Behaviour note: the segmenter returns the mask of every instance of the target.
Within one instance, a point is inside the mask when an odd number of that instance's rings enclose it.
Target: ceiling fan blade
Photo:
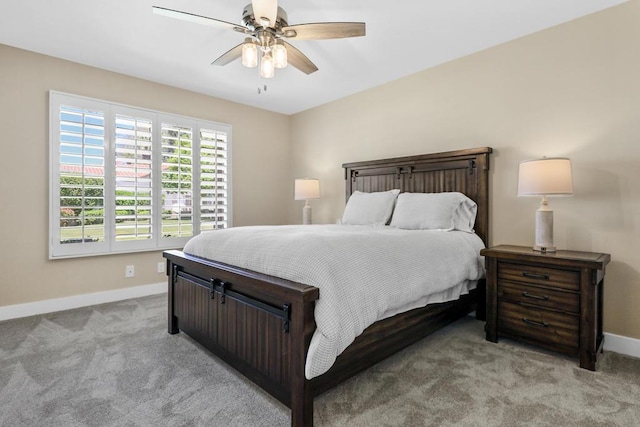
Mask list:
[[[365,36],[365,23],[357,22],[327,22],[325,23],[309,23],[290,26],[281,28],[284,35],[287,39],[303,40],[317,40]]]
[[[306,74],[310,74],[318,70],[317,66],[307,57],[299,50],[292,45],[283,41],[283,42],[286,47],[287,51],[288,63],[299,70]]]
[[[252,0],[252,6],[256,22],[260,24],[264,27],[274,27],[276,23],[277,18],[278,4],[277,0]],[[260,20],[264,18],[268,19],[269,23],[264,23]]]
[[[219,27],[221,24],[235,30],[246,34],[249,30],[239,25],[216,19],[194,14],[156,6],[152,6],[153,13],[169,17],[200,24]]]
[[[244,43],[241,43],[228,51],[219,57],[210,64],[213,65],[217,65],[222,66],[226,65],[242,56],[242,48]]]

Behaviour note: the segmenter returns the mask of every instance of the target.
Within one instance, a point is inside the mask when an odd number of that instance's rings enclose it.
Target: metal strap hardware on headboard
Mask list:
[[[396,176],[397,174],[397,179],[401,179],[401,175],[404,174],[408,174],[408,178],[411,179],[413,174],[414,168],[413,166],[409,166],[407,167],[398,167],[397,169]]]

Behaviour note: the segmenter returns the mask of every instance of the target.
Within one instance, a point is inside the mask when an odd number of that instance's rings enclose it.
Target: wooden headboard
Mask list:
[[[354,191],[371,192],[399,189],[403,192],[417,192],[428,193],[457,191],[463,193],[476,202],[478,208],[475,226],[475,230],[479,237],[488,245],[489,209],[489,192],[488,179],[490,147],[482,147],[453,151],[387,159],[347,163],[342,165],[345,170],[347,200]]]

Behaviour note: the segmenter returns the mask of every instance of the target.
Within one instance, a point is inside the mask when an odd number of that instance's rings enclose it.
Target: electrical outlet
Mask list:
[[[134,277],[135,273],[135,269],[134,265],[127,265],[125,271],[125,276],[126,278],[130,278]]]
[[[165,273],[165,263],[163,262],[158,262],[157,265],[157,273]]]

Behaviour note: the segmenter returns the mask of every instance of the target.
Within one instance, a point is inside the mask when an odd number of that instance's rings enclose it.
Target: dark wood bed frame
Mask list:
[[[314,304],[320,296],[318,288],[195,257],[174,250],[163,253],[167,260],[168,288],[168,330],[171,335],[181,330],[290,408],[292,426],[311,426],[313,422],[313,398],[400,350],[476,309],[477,317],[484,320],[484,282],[480,283],[477,290],[455,301],[431,305],[406,312],[377,322],[370,326],[341,354],[328,372],[310,380],[305,379],[305,363],[310,341],[315,329]],[[489,199],[488,178],[490,148],[486,147],[415,156],[344,164],[347,199],[356,190],[370,192],[398,188],[403,192],[435,192],[460,191],[476,201],[478,208],[475,231],[487,244]]]

